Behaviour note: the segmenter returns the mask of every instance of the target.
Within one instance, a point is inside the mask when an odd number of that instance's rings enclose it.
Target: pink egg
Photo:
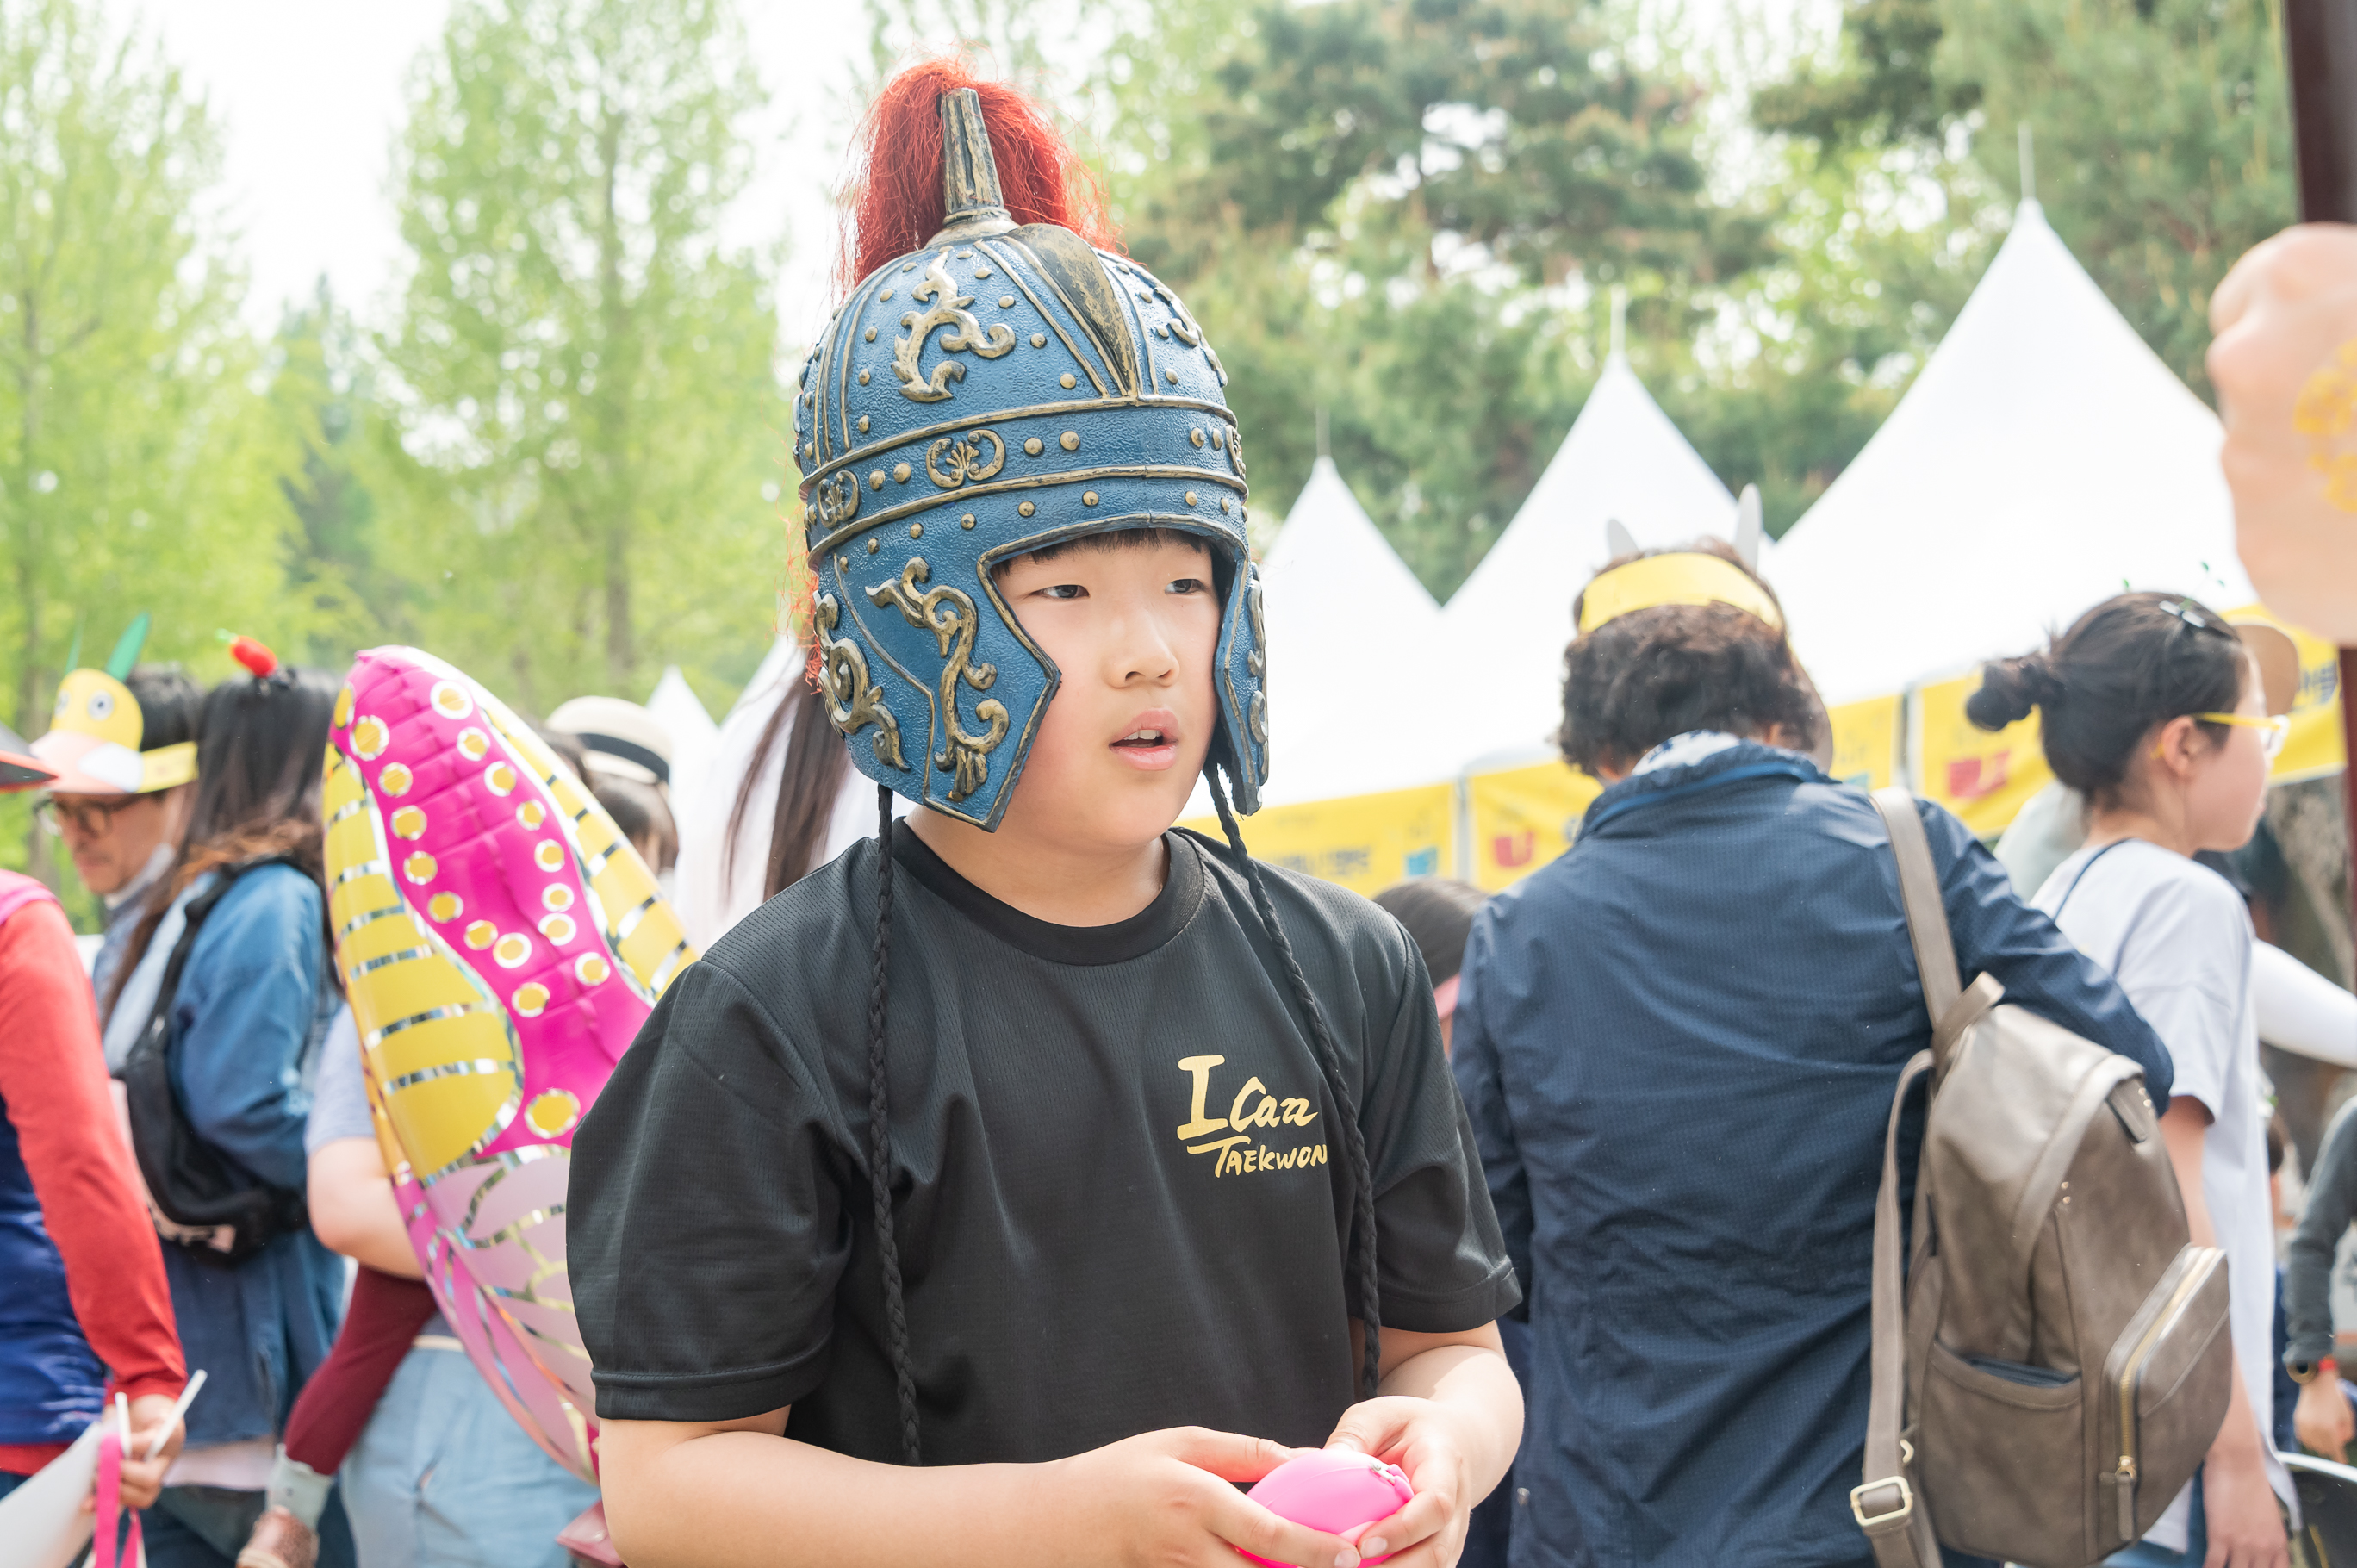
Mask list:
[[[1370,1455],[1349,1449],[1324,1449],[1300,1455],[1274,1469],[1250,1488],[1247,1496],[1284,1519],[1318,1530],[1352,1540],[1354,1531],[1393,1514],[1414,1498],[1415,1492],[1403,1470]],[[1265,1564],[1269,1561],[1247,1552],[1240,1554]],[[1383,1562],[1384,1556],[1364,1559],[1369,1563]]]

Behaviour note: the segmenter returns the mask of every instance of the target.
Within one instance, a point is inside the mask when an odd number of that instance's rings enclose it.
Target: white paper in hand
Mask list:
[[[82,1506],[91,1496],[96,1472],[99,1443],[106,1420],[92,1422],[68,1450],[0,1501],[0,1568],[69,1568],[92,1539],[92,1517]]]

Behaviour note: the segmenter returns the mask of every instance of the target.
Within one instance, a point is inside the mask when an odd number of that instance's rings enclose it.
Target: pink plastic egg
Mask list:
[[[1397,1511],[1415,1498],[1414,1490],[1403,1470],[1372,1456],[1349,1449],[1323,1449],[1301,1455],[1275,1468],[1249,1489],[1248,1497],[1285,1519],[1318,1530],[1354,1540],[1356,1531]],[[1384,1561],[1381,1556],[1364,1559],[1369,1564]],[[1254,1562],[1268,1563],[1250,1553],[1241,1553]]]

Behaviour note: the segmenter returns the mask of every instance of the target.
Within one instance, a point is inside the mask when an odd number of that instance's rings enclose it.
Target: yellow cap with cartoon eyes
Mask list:
[[[31,746],[32,755],[58,775],[47,787],[59,794],[125,795],[157,791],[188,782],[197,778],[197,747],[191,741],[140,751],[145,722],[140,704],[121,676],[129,674],[145,634],[147,618],[143,614],[127,631],[106,669],[82,668],[70,671],[59,684],[50,729]]]

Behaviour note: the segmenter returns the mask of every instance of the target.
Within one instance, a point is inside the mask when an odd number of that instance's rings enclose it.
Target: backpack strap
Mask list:
[[[1905,1402],[1906,1348],[1899,1190],[1898,1134],[1907,1098],[1918,1080],[1932,1070],[1933,1054],[1928,1049],[1918,1052],[1901,1070],[1888,1122],[1883,1168],[1877,1198],[1872,1271],[1870,1386],[1862,1484],[1850,1492],[1852,1513],[1867,1537],[1878,1568],[1938,1568],[1943,1560],[1930,1521],[1909,1476],[1912,1455],[1903,1451],[1901,1438]]]
[[[1946,1015],[1962,990],[1937,871],[1913,795],[1902,787],[1893,786],[1874,791],[1871,800],[1885,823],[1897,865],[1903,905],[1929,1015],[1936,1026]]]

